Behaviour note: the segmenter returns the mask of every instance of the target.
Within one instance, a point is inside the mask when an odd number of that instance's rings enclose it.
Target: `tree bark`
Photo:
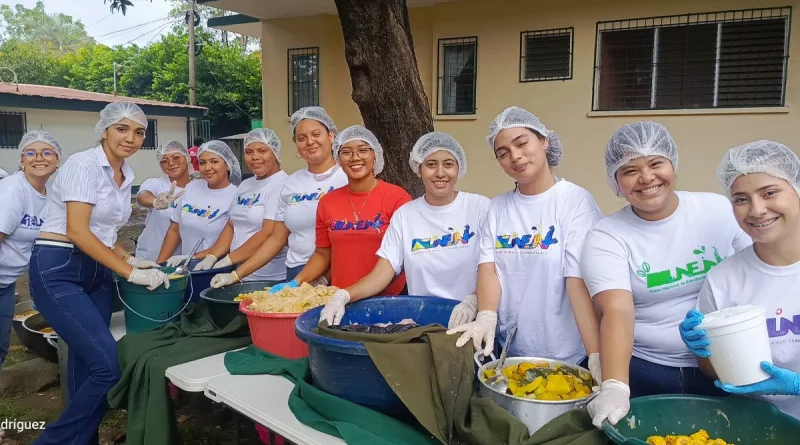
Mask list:
[[[352,98],[359,107],[365,126],[377,136],[383,147],[386,163],[381,178],[404,188],[414,197],[421,196],[424,190],[420,180],[408,165],[409,153],[417,139],[424,134],[433,130],[433,123],[429,103],[420,78],[411,34],[406,0],[335,0],[342,28],[345,44],[345,55],[350,71],[353,91]]]

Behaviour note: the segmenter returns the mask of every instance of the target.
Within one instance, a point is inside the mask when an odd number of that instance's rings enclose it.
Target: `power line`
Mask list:
[[[109,14],[100,19],[85,27],[85,29],[87,29],[103,21],[109,17],[113,15],[113,13],[109,13]]]
[[[203,63],[204,63],[214,79],[221,88],[225,89],[225,87],[220,83],[215,74],[207,62],[203,59]],[[246,115],[252,120],[257,120],[232,100],[228,98],[228,101],[241,111]]]
[[[116,34],[145,26],[154,23],[162,21],[170,18],[170,14],[157,19],[146,22],[130,27],[114,31],[96,36],[96,38],[108,36],[114,34]]]
[[[131,43],[145,36],[146,35],[156,31],[156,33],[143,47],[148,45],[154,38],[160,35],[161,31],[174,22],[169,22],[162,25],[159,25],[152,29],[142,34],[127,42],[121,45],[126,45]]]

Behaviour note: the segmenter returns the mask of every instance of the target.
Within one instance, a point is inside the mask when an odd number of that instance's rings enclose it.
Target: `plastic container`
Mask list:
[[[763,360],[772,363],[772,359],[764,309],[753,305],[744,305],[724,309],[705,315],[703,322],[695,328],[705,330],[709,343],[710,360],[721,382],[737,386],[751,384],[768,379],[770,376],[762,370],[760,365]]]
[[[314,386],[339,397],[389,415],[400,416],[408,413],[405,406],[388,385],[382,375],[375,366],[362,343],[338,340],[322,336],[311,331],[317,327],[322,307],[317,307],[306,312],[299,317],[295,326],[296,336],[308,344],[310,367]],[[410,318],[420,325],[436,324],[447,325],[451,313],[458,301],[444,298],[423,296],[397,296],[395,297],[375,297],[358,301],[348,305],[341,324],[368,324],[392,322],[396,323],[406,318]]]
[[[197,302],[200,298],[200,293],[204,290],[210,288],[210,283],[213,277],[218,274],[231,272],[235,269],[236,265],[227,266],[227,267],[195,272],[193,268],[202,260],[198,259],[192,259],[190,262],[188,267],[190,272],[191,286],[186,288],[185,295],[185,301]]]
[[[800,421],[780,411],[772,404],[760,399],[737,397],[720,398],[685,395],[660,395],[631,399],[630,413],[613,426],[606,420],[603,425],[603,430],[616,444],[627,445],[645,445],[648,436],[688,435],[702,429],[706,430],[711,438],[719,438],[730,444],[745,445],[775,444],[782,445],[797,444],[800,436]]]
[[[127,307],[124,308],[126,333],[131,334],[152,330],[164,324],[176,320],[185,307],[184,297],[189,281],[188,277],[184,276],[170,280],[170,286],[167,290],[163,285],[151,291],[144,286],[131,283],[117,275],[116,285],[119,290],[120,297]],[[174,272],[175,268],[162,267],[161,270],[169,274]]]
[[[308,346],[295,336],[295,323],[300,314],[296,313],[265,313],[247,310],[247,306],[251,304],[252,300],[246,299],[240,302],[240,311],[247,315],[252,341],[256,347],[284,358],[293,359],[308,357]]]
[[[218,327],[223,328],[236,318],[245,316],[239,309],[240,305],[240,301],[234,301],[236,297],[243,293],[247,293],[261,290],[279,283],[275,281],[246,281],[221,288],[215,289],[210,287],[204,290],[199,293],[200,298],[208,302],[211,312],[212,319]]]

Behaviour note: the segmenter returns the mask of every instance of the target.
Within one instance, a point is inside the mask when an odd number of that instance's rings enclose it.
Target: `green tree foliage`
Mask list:
[[[33,9],[29,9],[18,3],[13,10],[8,5],[0,5],[0,15],[3,19],[0,23],[0,33],[5,41],[12,40],[36,43],[42,52],[49,51],[55,51],[61,54],[75,50],[84,45],[94,43],[93,39],[87,35],[83,22],[74,22],[71,16],[63,14],[46,14],[43,2],[38,1]]]

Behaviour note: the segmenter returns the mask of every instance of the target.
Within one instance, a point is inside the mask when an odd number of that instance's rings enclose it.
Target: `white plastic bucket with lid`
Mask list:
[[[699,330],[705,330],[709,343],[708,349],[711,353],[710,360],[721,382],[737,386],[746,385],[766,380],[771,377],[761,369],[761,362],[766,361],[772,364],[772,359],[764,309],[754,305],[744,305],[724,309],[705,315],[703,322],[694,329]]]

